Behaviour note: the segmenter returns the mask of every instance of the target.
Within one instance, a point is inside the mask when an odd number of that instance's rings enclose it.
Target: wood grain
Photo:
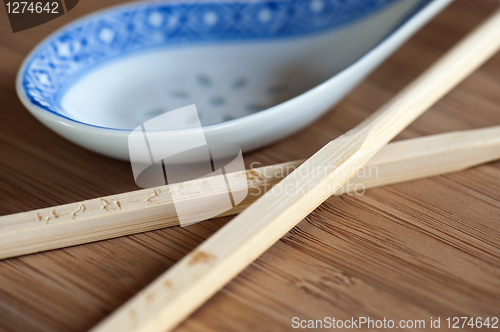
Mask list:
[[[364,196],[342,196],[329,199],[178,328],[178,331],[290,331],[292,316],[307,319],[321,319],[326,316],[345,318],[364,315],[374,318],[409,319],[455,316],[497,316],[500,308],[500,163],[496,162],[460,173],[367,191]],[[6,331],[85,331],[103,318],[226,223],[229,217],[183,228],[173,228],[0,261],[0,329]],[[12,35],[5,19],[0,20],[0,215],[8,214],[135,190],[130,165],[93,154],[66,141],[39,124],[20,104],[14,90],[15,73],[24,57],[36,43],[65,22],[118,1],[82,1],[68,14],[42,26]],[[291,138],[246,156],[247,163],[258,162],[261,166],[305,158],[332,139],[356,125],[413,79],[498,6],[495,0],[457,0],[377,70],[339,105],[317,123]],[[397,140],[452,131],[479,128],[500,124],[500,56],[497,55],[400,135]],[[0,5],[0,17],[6,17],[4,7]]]

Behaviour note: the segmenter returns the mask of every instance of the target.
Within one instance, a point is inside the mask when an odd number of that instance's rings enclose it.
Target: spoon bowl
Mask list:
[[[96,152],[115,158],[129,160],[127,138],[130,132],[148,120],[184,106],[195,104],[208,142],[217,141],[237,144],[245,152],[270,144],[307,126],[324,114],[416,31],[443,8],[450,0],[389,0],[364,2],[329,0],[273,1],[155,2],[141,2],[116,7],[87,16],[57,31],[41,43],[26,59],[18,74],[17,89],[19,97],[31,113],[51,129],[73,142]],[[165,130],[154,133],[166,140],[187,140],[197,119],[179,117],[172,126],[187,130]]]

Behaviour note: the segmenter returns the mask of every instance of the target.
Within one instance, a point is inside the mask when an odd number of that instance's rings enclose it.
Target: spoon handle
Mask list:
[[[495,53],[500,46],[500,10],[450,51],[446,55],[383,107],[352,130],[328,144],[243,212],[120,308],[96,327],[92,331],[160,331],[171,330],[244,269],[352,177],[372,156],[409,124]]]

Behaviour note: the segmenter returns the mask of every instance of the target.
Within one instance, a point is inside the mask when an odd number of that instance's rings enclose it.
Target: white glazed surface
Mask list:
[[[23,89],[21,76],[23,68],[19,71],[17,83],[18,94],[30,112],[51,129],[75,143],[94,151],[111,157],[125,160],[129,159],[127,140],[129,132],[142,123],[161,113],[196,103],[208,142],[214,141],[236,143],[245,152],[264,146],[283,138],[307,126],[326,112],[416,31],[448,4],[451,0],[436,0],[427,5],[380,43],[412,9],[417,0],[407,0],[390,5],[381,11],[350,24],[322,33],[296,38],[250,42],[211,43],[204,45],[169,47],[150,50],[119,58],[91,70],[83,75],[62,94],[61,105],[67,115],[63,117],[49,112],[30,102]],[[187,140],[190,129],[155,132],[164,140]],[[178,119],[186,127],[190,126],[190,119]]]

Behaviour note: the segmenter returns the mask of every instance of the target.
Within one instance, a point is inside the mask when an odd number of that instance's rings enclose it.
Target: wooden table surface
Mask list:
[[[441,321],[453,316],[484,317],[500,316],[500,161],[458,173],[370,190],[361,196],[331,197],[180,326],[177,331],[291,331],[293,317],[308,319],[367,317],[374,319],[426,319],[441,317]],[[222,218],[182,228],[176,227],[0,261],[0,330],[5,331],[85,331],[109,314],[232,218]],[[87,13],[120,2],[88,0],[79,3],[70,13],[47,24],[14,35],[9,29],[4,7],[0,5],[0,216],[137,189],[128,163],[112,160],[85,150],[63,139],[35,120],[21,104],[14,89],[15,75],[23,59],[37,42],[63,24]],[[281,142],[245,156],[247,164],[257,161],[264,165],[306,158],[326,143],[357,124],[401,89],[497,7],[498,0],[458,0],[424,28],[328,114],[309,128]],[[497,55],[395,139],[402,139],[452,131],[500,125],[500,55]]]

